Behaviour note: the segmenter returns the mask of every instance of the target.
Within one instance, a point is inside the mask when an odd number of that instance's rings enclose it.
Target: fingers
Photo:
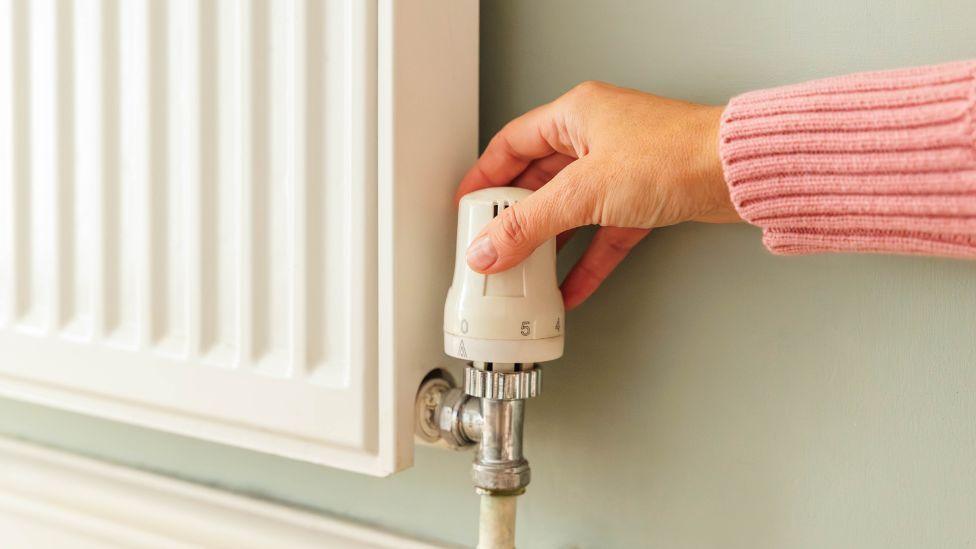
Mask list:
[[[500,215],[491,221],[469,247],[466,259],[472,269],[479,272],[489,274],[503,271],[514,266],[524,260],[542,243],[569,229],[589,223],[595,198],[589,185],[582,184],[580,180],[591,159],[586,159],[574,162],[558,173],[556,177],[535,192],[511,207],[504,209]]]
[[[509,184],[526,169],[533,160],[544,158],[557,152],[567,155],[572,154],[572,149],[559,142],[555,136],[558,132],[549,131],[555,126],[552,119],[555,107],[551,103],[537,108],[511,121],[494,136],[481,156],[462,179],[455,195],[456,202],[467,193],[484,188]]]
[[[597,231],[584,254],[567,276],[561,286],[565,306],[567,310],[577,307],[592,294],[638,242],[648,234],[651,230],[613,227],[601,227]]]

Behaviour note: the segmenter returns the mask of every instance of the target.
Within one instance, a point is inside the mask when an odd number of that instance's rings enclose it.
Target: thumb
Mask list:
[[[477,272],[488,274],[504,271],[522,262],[539,246],[549,239],[566,230],[587,224],[593,198],[588,190],[592,186],[582,184],[580,175],[584,171],[586,158],[574,162],[562,170],[549,182],[534,193],[505,209],[485,227],[468,248],[466,258],[468,265]]]

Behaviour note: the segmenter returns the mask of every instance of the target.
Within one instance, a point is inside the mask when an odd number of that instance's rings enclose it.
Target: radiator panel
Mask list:
[[[317,369],[342,370],[348,361],[348,300],[327,298],[322,283],[348,288],[349,234],[354,212],[351,194],[376,188],[350,160],[353,145],[338,131],[326,137],[326,118],[334,114],[346,119],[335,126],[347,127],[353,83],[349,81],[350,29],[325,22],[350,17],[347,4],[291,1],[242,3],[236,2],[75,0],[6,1],[12,38],[4,47],[4,104],[16,114],[4,133],[5,191],[13,196],[4,263],[12,267],[3,295],[7,321],[16,330],[156,352],[243,369],[258,368],[278,377],[304,379]],[[306,28],[344,33],[330,44],[328,64],[323,36]],[[311,355],[303,342],[314,335],[317,343]],[[324,92],[324,80],[344,83]],[[326,69],[307,78],[309,68]]]
[[[399,23],[391,3],[348,0],[0,0],[0,394],[251,448],[368,472],[387,472],[406,464],[402,414],[408,405],[392,393],[398,352],[383,352],[379,326],[392,320],[394,295],[383,296],[378,268],[394,265],[396,223],[381,235],[379,209],[396,202],[398,140],[378,133],[385,111],[398,101],[393,46],[411,48],[393,35]],[[429,31],[434,38],[460,21],[476,23],[476,3],[444,10],[444,2],[426,1],[402,10],[442,14]],[[477,51],[468,46],[432,63],[457,63],[470,75]],[[456,120],[469,135],[457,157],[467,159],[474,137],[472,100],[465,100],[468,117]],[[445,189],[454,183],[457,164],[437,183]],[[385,184],[377,179],[382,156],[390,167]]]

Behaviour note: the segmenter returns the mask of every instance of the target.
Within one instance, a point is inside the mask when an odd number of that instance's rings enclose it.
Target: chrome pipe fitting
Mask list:
[[[438,425],[440,436],[450,447],[457,449],[472,446],[480,441],[482,436],[483,422],[481,403],[480,399],[472,398],[457,388],[453,388],[444,394],[439,410]]]
[[[522,449],[525,401],[541,392],[542,370],[535,365],[474,363],[465,368],[465,391],[468,395],[481,400],[482,430],[472,469],[472,479],[478,493],[492,495],[517,495],[523,493],[531,478],[531,471]]]
[[[483,398],[482,403],[482,411],[483,423],[481,440],[477,448],[472,470],[472,478],[478,493],[493,495],[517,495],[523,493],[531,478],[531,473],[528,461],[523,457],[522,442],[525,400],[498,400]]]
[[[417,420],[417,436],[429,442],[440,441],[452,448],[459,449],[477,445],[472,471],[474,485],[478,494],[497,495],[517,495],[523,493],[531,478],[531,470],[522,450],[525,401],[541,393],[542,370],[537,365],[472,363],[465,368],[464,390],[455,387],[451,378],[446,375],[435,376],[422,384],[416,400]]]
[[[415,433],[417,437],[428,443],[440,442],[453,449],[460,449],[473,446],[480,441],[482,428],[481,401],[467,395],[460,389],[456,387],[452,378],[443,371],[421,383],[415,402],[415,412],[416,420]]]

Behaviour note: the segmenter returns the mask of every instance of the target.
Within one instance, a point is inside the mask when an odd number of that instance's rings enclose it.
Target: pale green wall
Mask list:
[[[972,547],[976,531],[976,264],[949,260],[872,256],[772,257],[761,248],[758,231],[748,227],[686,226],[656,231],[590,303],[570,315],[567,356],[549,369],[545,396],[530,403],[526,448],[534,466],[534,482],[520,506],[519,546],[527,548],[587,548]],[[553,97],[580,80],[595,78],[695,100],[719,102],[740,91],[848,71],[976,57],[976,4],[971,0],[736,0],[630,1],[484,0],[482,11],[482,140],[511,116]],[[0,430],[77,451],[449,541],[473,544],[477,506],[467,481],[469,455],[420,449],[415,468],[390,479],[373,479],[1,400]]]

